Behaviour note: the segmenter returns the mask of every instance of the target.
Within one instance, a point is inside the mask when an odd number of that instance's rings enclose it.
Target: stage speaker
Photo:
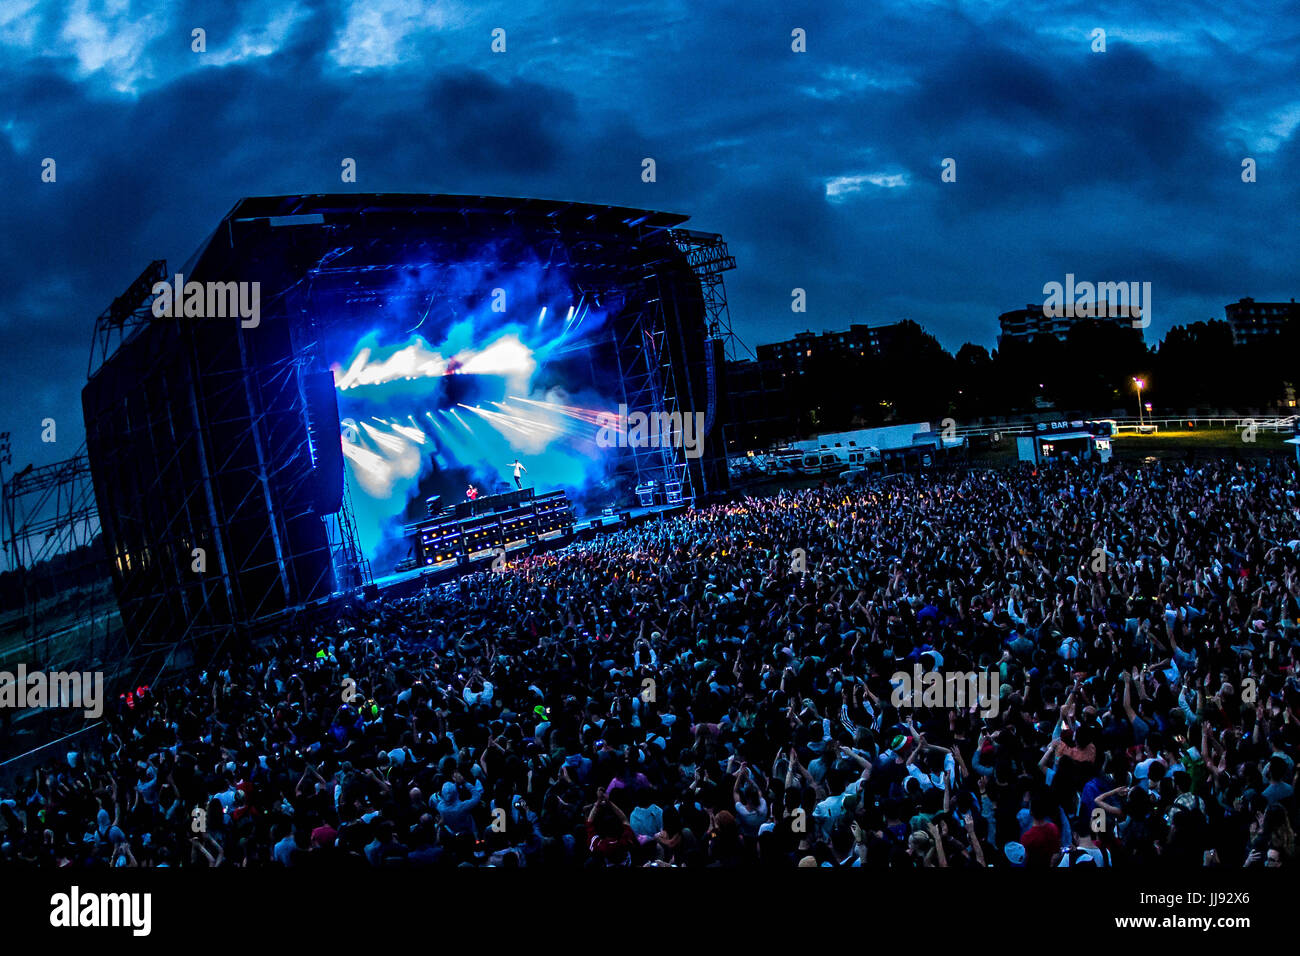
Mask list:
[[[305,402],[309,447],[313,472],[311,502],[317,514],[335,514],[342,506],[343,484],[343,458],[339,413],[333,371],[304,373],[301,380]]]
[[[681,504],[682,498],[682,486],[680,481],[670,481],[665,483],[664,488],[664,493],[665,503],[671,505]]]
[[[362,590],[362,597],[367,602],[376,601],[379,597],[380,591],[378,585],[371,583],[364,586]]]
[[[622,525],[627,526],[630,524],[630,512],[625,511],[619,514],[619,520]]]

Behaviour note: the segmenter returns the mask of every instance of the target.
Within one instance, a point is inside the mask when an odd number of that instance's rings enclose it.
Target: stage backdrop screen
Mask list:
[[[596,437],[623,400],[611,330],[613,317],[626,307],[625,292],[580,292],[566,272],[511,249],[511,266],[485,265],[501,258],[486,246],[465,263],[426,261],[368,276],[363,290],[348,295],[346,285],[313,293],[324,358],[334,374],[346,467],[361,543],[378,572],[391,568],[411,548],[402,526],[424,516],[429,496],[448,506],[465,499],[469,484],[485,495],[515,488],[512,462],[523,463],[522,484],[542,492],[565,488],[580,515],[612,503],[618,493],[610,476],[618,449],[602,447]]]

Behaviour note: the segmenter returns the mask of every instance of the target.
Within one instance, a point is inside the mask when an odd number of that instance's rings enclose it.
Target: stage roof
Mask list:
[[[674,228],[688,220],[686,215],[618,206],[543,199],[439,194],[399,193],[344,193],[254,197],[241,199],[224,219],[233,221],[296,216],[323,216],[325,220],[372,215],[486,215],[553,220],[557,226],[582,227],[647,227],[652,230]]]
[[[452,225],[493,233],[518,229],[536,233],[574,236],[578,234],[618,242],[643,241],[681,226],[690,216],[627,207],[535,198],[409,193],[343,193],[249,197],[239,200],[178,270],[189,277],[212,251],[234,247],[237,234],[284,229],[286,240],[294,227],[305,228],[332,226],[389,229],[409,226],[417,231],[425,227],[432,234],[443,234]]]

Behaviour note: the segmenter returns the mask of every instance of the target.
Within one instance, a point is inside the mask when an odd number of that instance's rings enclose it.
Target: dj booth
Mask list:
[[[423,567],[437,567],[455,563],[463,563],[493,554],[572,534],[574,525],[572,506],[563,490],[537,495],[529,488],[462,502],[435,512],[436,504],[429,504],[430,518],[407,527],[407,533],[414,538],[416,565]]]

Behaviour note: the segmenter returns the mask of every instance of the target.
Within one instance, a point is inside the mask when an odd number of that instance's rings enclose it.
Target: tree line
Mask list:
[[[876,353],[812,356],[801,375],[788,375],[772,397],[783,403],[799,434],[950,417],[964,423],[1049,409],[1083,415],[1136,415],[1138,404],[1133,378],[1144,381],[1142,401],[1151,403],[1156,416],[1202,412],[1250,414],[1294,413],[1296,357],[1300,355],[1300,323],[1290,323],[1269,341],[1235,344],[1227,321],[1212,320],[1173,327],[1156,347],[1147,346],[1138,330],[1107,322],[1077,321],[1063,342],[1052,336],[1008,340],[993,351],[969,342],[952,354],[917,323],[905,320]]]

